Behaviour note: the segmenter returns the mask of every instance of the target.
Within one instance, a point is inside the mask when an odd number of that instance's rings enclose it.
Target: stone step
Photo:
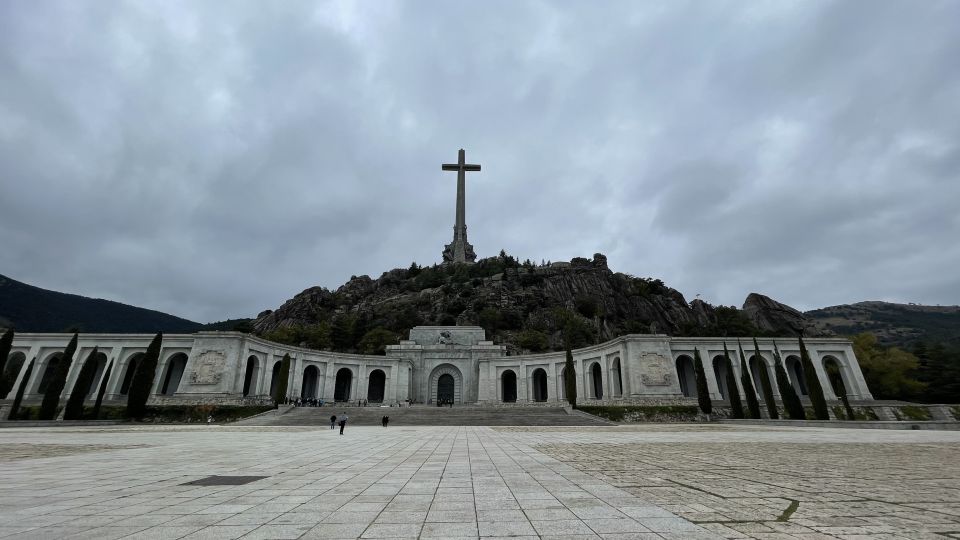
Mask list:
[[[242,425],[287,426],[329,426],[330,415],[346,412],[349,418],[348,425],[380,425],[383,415],[389,416],[391,426],[437,425],[442,426],[574,426],[607,425],[607,421],[587,415],[569,414],[560,407],[445,407],[416,406],[412,407],[354,407],[348,408],[322,407],[297,407],[283,413],[262,415],[237,422]]]

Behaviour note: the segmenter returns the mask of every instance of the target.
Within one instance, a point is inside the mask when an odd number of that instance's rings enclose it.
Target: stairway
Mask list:
[[[584,414],[568,414],[562,407],[522,406],[500,407],[468,406],[439,407],[423,405],[410,407],[296,407],[283,414],[270,413],[235,422],[240,425],[283,426],[329,426],[330,415],[346,413],[349,417],[348,425],[379,426],[384,415],[390,416],[389,426],[591,426],[609,425],[607,421]]]

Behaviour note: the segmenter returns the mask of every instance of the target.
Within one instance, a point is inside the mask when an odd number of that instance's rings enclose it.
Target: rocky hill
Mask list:
[[[388,271],[375,280],[367,276],[354,277],[334,292],[318,286],[305,290],[274,311],[262,312],[253,323],[254,331],[272,339],[337,350],[377,352],[385,342],[403,335],[415,325],[483,325],[489,337],[515,352],[553,350],[561,346],[560,326],[565,313],[573,313],[587,333],[586,342],[598,342],[629,333],[664,333],[674,335],[798,335],[800,331],[819,332],[799,312],[760,295],[750,295],[744,312],[731,307],[715,307],[698,300],[688,303],[681,293],[655,279],[641,278],[609,270],[605,256],[596,253],[592,259],[576,258],[567,262],[538,265],[519,261],[501,252],[501,256],[485,259],[471,265],[416,266]],[[380,333],[375,339],[367,335],[375,329]]]
[[[908,304],[900,304],[877,301],[868,301],[851,304],[834,306],[805,312],[805,316],[816,323],[820,328],[844,335],[853,335],[864,332],[874,333],[882,344],[888,345],[907,346],[917,341],[939,342],[956,346],[960,344],[960,306],[931,306]]]

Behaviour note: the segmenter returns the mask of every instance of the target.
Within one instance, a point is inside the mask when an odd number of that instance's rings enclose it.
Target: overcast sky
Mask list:
[[[738,307],[752,290],[802,309],[866,300],[960,304],[960,1],[908,1],[486,2],[120,2],[0,1],[0,273],[37,286],[149,307],[203,322],[257,315],[313,285],[336,288],[353,274],[377,276],[390,268],[438,263],[453,231],[456,177],[440,168],[462,148],[483,171],[467,175],[468,237],[481,258],[506,250],[520,258],[563,260],[603,252],[615,271],[662,279],[688,297]]]

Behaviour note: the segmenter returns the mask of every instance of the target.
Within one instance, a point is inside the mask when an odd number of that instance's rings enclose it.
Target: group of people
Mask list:
[[[324,406],[324,400],[316,398],[305,398],[297,397],[291,401],[295,407],[320,407]]]
[[[330,416],[330,429],[333,430],[338,424],[340,429],[339,433],[342,437],[346,425],[349,418],[345,411],[339,416],[335,414]],[[381,420],[382,425],[384,428],[388,427],[389,419],[389,415],[384,415]]]

